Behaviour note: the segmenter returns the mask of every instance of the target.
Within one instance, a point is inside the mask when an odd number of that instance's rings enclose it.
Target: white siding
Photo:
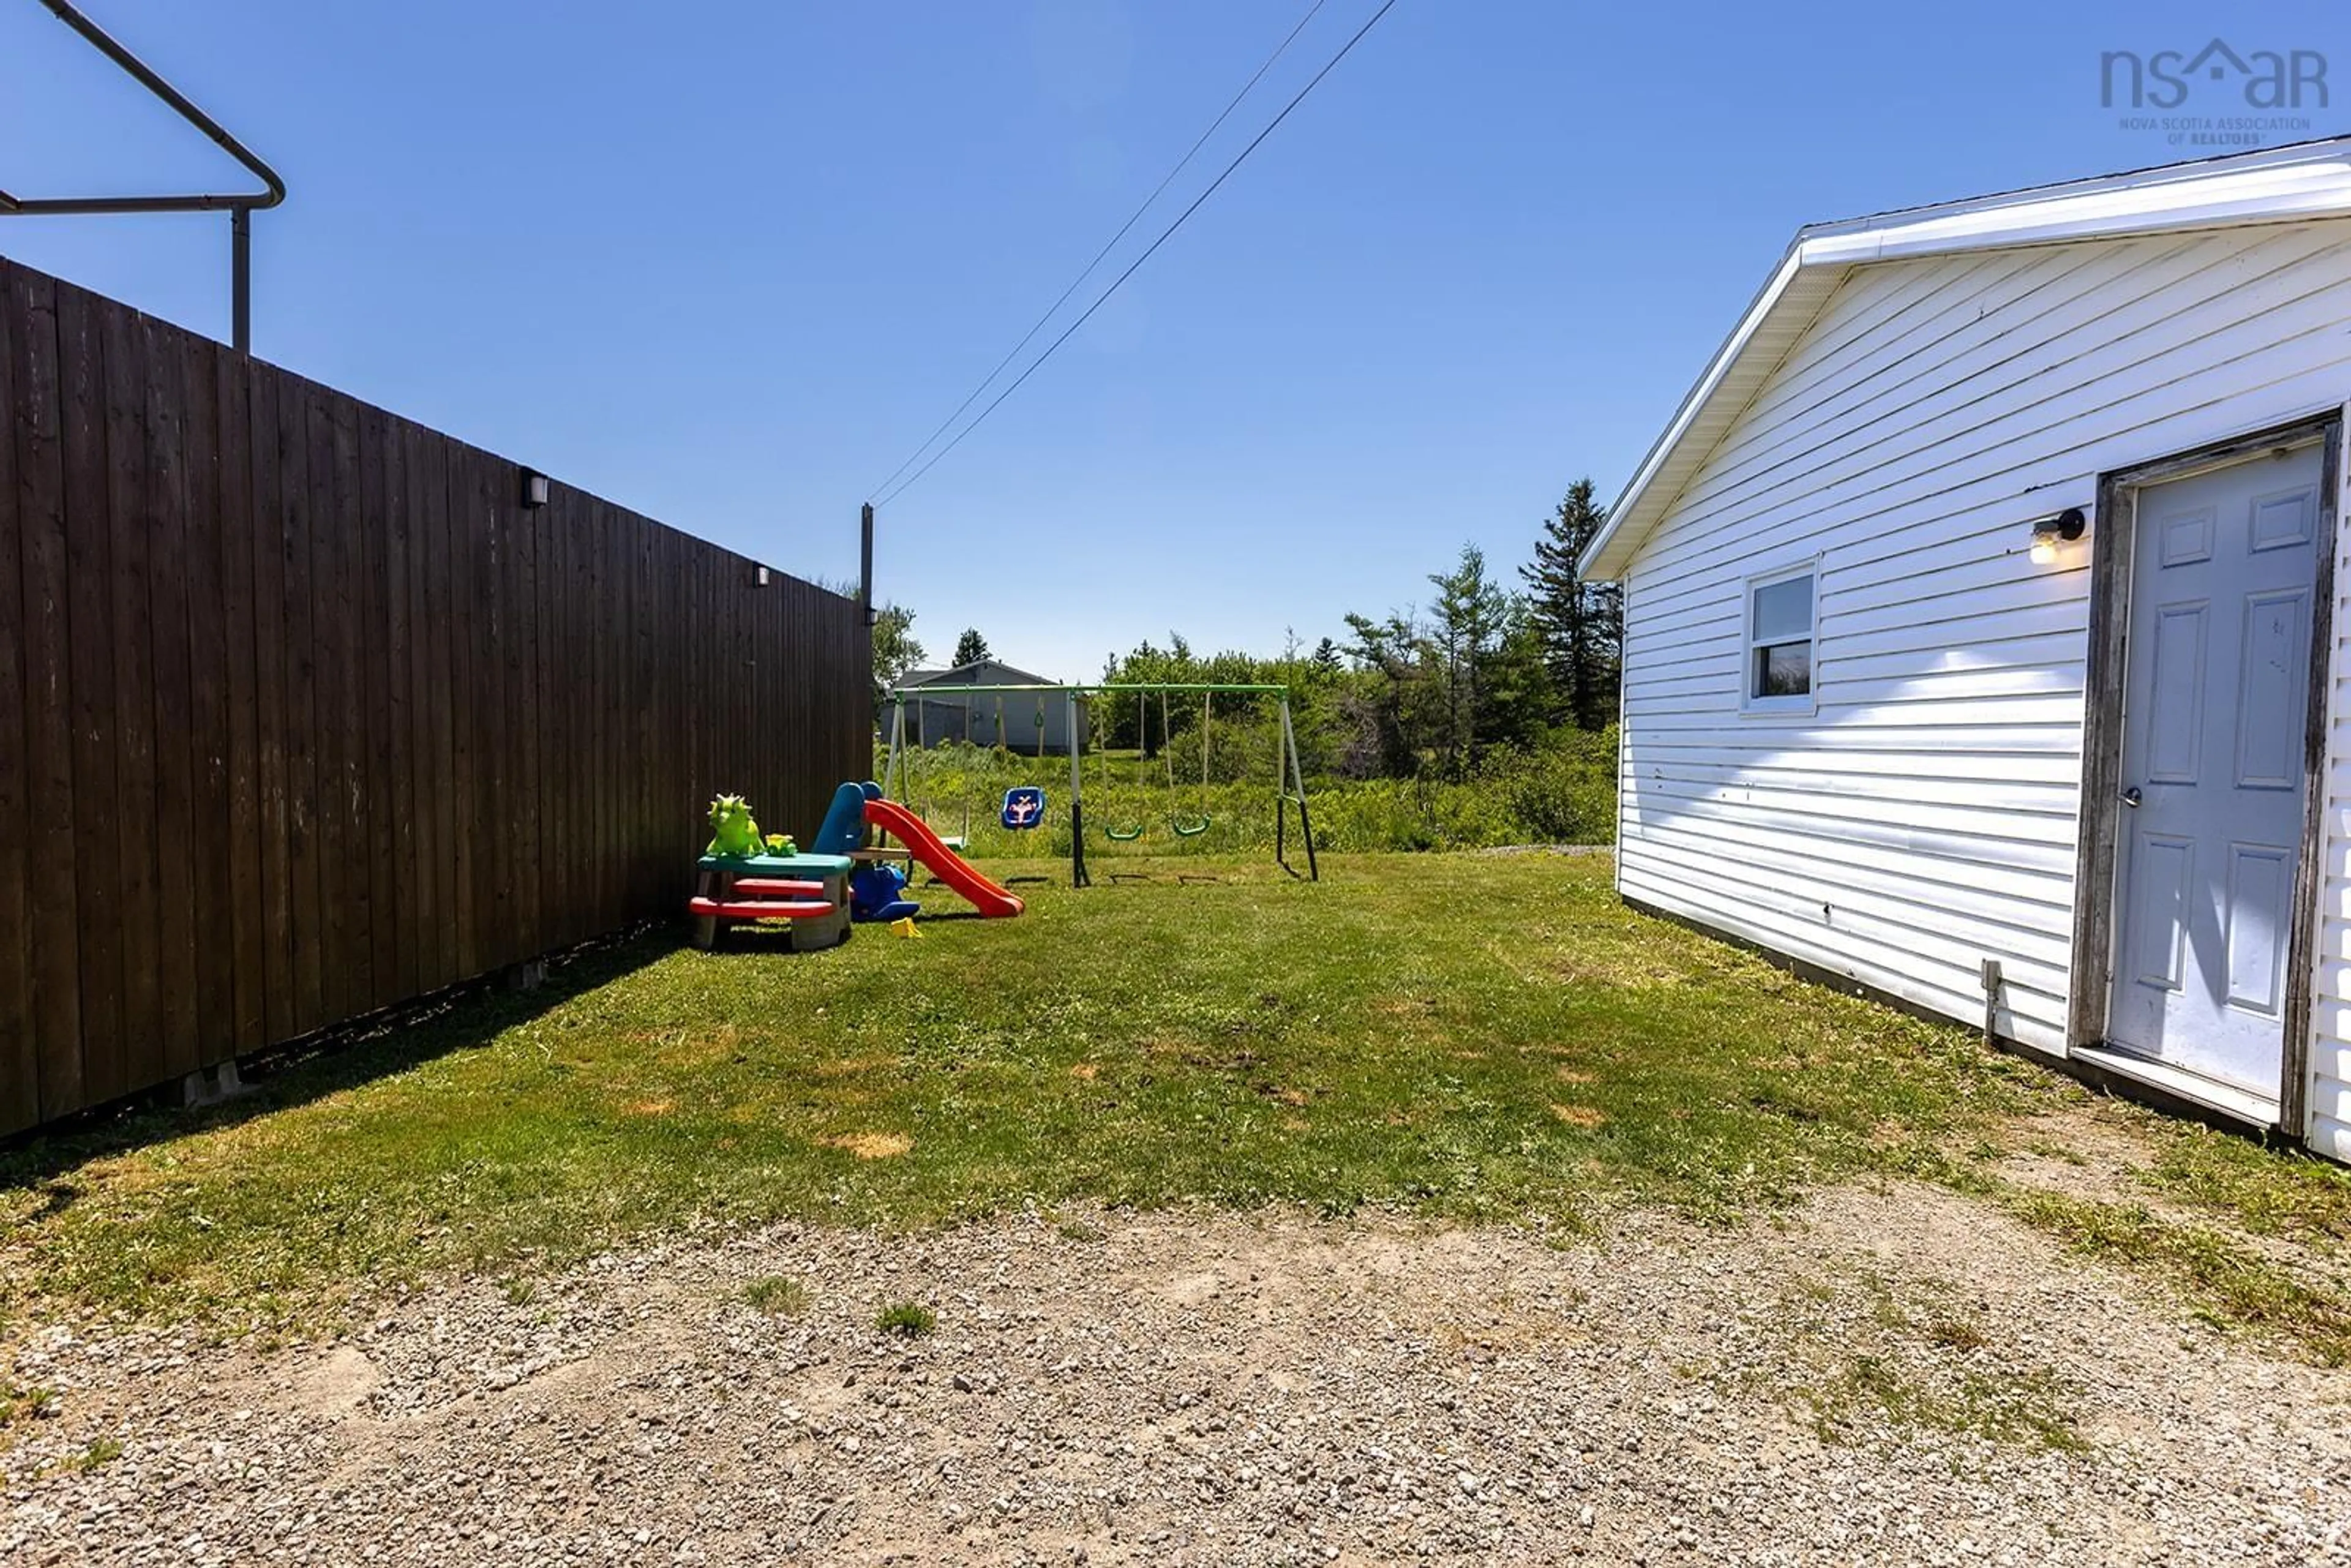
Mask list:
[[[2026,557],[2031,519],[2095,502],[2096,476],[2343,403],[2351,393],[2351,219],[1880,263],[1850,274],[1640,546],[1628,570],[1620,886],[1626,893],[1971,1023],[1981,1020],[1980,960],[1996,956],[2005,971],[2001,1032],[2043,1050],[2063,1051],[2069,975],[2087,616],[2086,548],[2045,569]],[[2351,647],[2335,672],[2335,764],[2318,1052],[2329,1074],[2312,1097],[2335,1138],[2351,1142]],[[1743,586],[1749,575],[1815,555],[1820,558],[1813,716],[1742,713]]]

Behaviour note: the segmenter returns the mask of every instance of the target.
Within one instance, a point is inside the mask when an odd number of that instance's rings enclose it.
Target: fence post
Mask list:
[[[870,502],[862,507],[861,524],[861,568],[859,584],[859,602],[866,626],[871,627],[877,622],[872,595],[872,563],[874,528],[874,508]]]

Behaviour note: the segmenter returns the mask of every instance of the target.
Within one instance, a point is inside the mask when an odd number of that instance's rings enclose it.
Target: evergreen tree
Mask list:
[[[958,668],[989,660],[992,656],[987,641],[977,628],[967,628],[961,634],[956,643],[951,667]]]
[[[1370,682],[1343,699],[1343,720],[1353,734],[1343,746],[1343,765],[1351,777],[1406,778],[1417,773],[1426,704],[1428,644],[1411,611],[1405,611],[1378,621],[1350,612],[1344,618],[1355,639],[1344,650]]]
[[[1480,747],[1525,747],[1534,745],[1550,721],[1551,683],[1545,664],[1542,639],[1536,625],[1531,604],[1524,596],[1511,595],[1499,637],[1479,674],[1480,702],[1474,737]]]
[[[1473,545],[1464,545],[1453,571],[1431,574],[1428,580],[1437,591],[1430,629],[1438,665],[1434,673],[1441,690],[1442,728],[1435,742],[1447,776],[1459,778],[1481,749],[1479,734],[1489,695],[1488,675],[1502,638],[1510,606],[1510,595],[1487,574],[1484,553]]]
[[[1579,581],[1575,559],[1605,522],[1605,507],[1596,503],[1592,481],[1586,476],[1571,486],[1536,542],[1534,561],[1520,570],[1531,591],[1531,611],[1552,687],[1553,718],[1586,730],[1597,730],[1614,721],[1621,673],[1622,596],[1617,585]]]

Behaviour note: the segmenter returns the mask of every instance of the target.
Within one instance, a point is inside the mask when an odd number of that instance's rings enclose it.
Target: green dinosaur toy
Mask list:
[[[758,855],[766,846],[747,802],[741,796],[729,794],[715,798],[707,815],[715,834],[705,853],[716,856],[745,857]]]

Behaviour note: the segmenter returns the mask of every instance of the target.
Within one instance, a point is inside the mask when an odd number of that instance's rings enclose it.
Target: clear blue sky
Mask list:
[[[1263,649],[1342,631],[1342,613],[1409,602],[1465,539],[1515,564],[1567,482],[1587,472],[1612,496],[1799,224],[2188,156],[2098,104],[2102,49],[2197,49],[2218,30],[2236,47],[2324,50],[2341,79],[2309,134],[2351,130],[2351,35],[2339,6],[2180,5],[1809,7],[1804,26],[1769,7],[1402,0],[1386,20],[1116,298],[976,435],[882,516],[879,591],[912,606],[935,653],[976,622],[1008,659],[1074,678],[1143,636]],[[89,11],[280,168],[292,199],[256,221],[256,350],[267,358],[797,572],[853,576],[857,506],[1040,311],[1303,12],[1307,0],[910,0],[893,5],[528,3],[88,0]],[[235,166],[98,60],[32,0],[0,0],[0,186],[24,195],[233,182]],[[0,220],[0,251],[200,329],[227,335],[225,218]],[[1376,0],[1333,0],[1168,198],[1170,217],[1374,7]]]

